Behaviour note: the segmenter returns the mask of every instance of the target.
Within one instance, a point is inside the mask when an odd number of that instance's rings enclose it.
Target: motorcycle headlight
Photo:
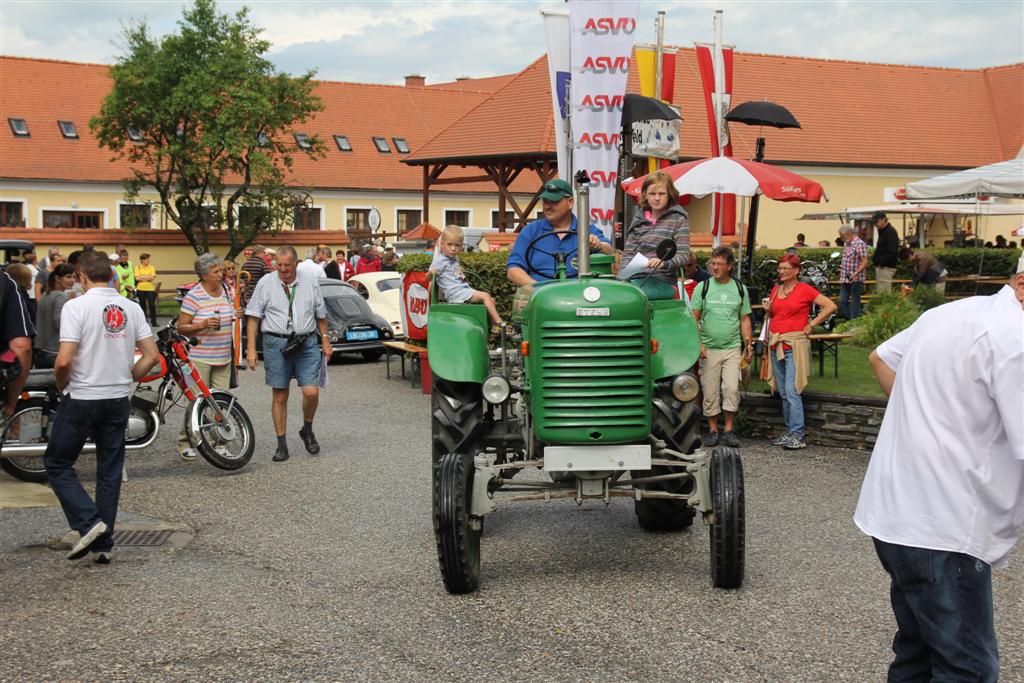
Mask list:
[[[507,380],[501,375],[491,375],[486,378],[482,386],[482,393],[485,400],[492,404],[500,404],[507,400],[510,394],[510,386]]]
[[[699,392],[699,383],[695,376],[689,373],[683,373],[675,378],[672,383],[671,388],[674,397],[679,400],[685,402],[691,401],[695,399]]]

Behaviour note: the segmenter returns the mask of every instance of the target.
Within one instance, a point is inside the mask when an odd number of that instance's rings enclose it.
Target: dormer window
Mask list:
[[[372,139],[375,146],[380,153],[390,153],[391,151],[386,138],[382,137],[374,136]]]
[[[405,139],[406,138],[394,137],[392,139],[396,149],[399,153],[406,154],[410,152],[410,149]]]
[[[294,133],[294,137],[296,141],[298,147],[304,150],[310,150],[312,147],[312,145],[307,134],[303,133]]]
[[[337,134],[333,136],[337,146],[340,151],[347,152],[352,152],[352,147],[348,137],[344,135],[339,135]]]
[[[127,132],[128,138],[133,142],[142,142],[142,136],[138,129],[133,127],[128,127]]]
[[[8,121],[14,135],[22,137],[29,137],[29,131],[26,120],[22,118],[8,118]]]
[[[76,139],[79,137],[73,121],[58,121],[59,128],[63,137],[69,139]]]

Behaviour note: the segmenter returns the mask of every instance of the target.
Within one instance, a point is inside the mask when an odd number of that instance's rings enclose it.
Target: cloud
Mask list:
[[[322,79],[398,83],[406,73],[420,72],[432,83],[465,75],[478,77],[515,72],[526,66],[546,50],[538,9],[568,11],[561,0],[506,2],[326,2],[302,0],[288,3],[249,1],[251,18],[273,45],[269,57],[281,68],[297,74],[315,68]],[[712,40],[714,9],[724,8],[724,37],[742,51],[836,59],[966,68],[975,68],[1024,61],[1024,4],[1018,0],[994,0],[971,2],[770,2],[703,0],[699,2],[642,2],[638,22],[637,42],[654,42],[654,19],[659,8],[667,9],[666,40],[681,47]],[[144,19],[156,35],[174,31],[186,2],[73,2],[66,0],[3,0],[0,45],[2,54],[110,63],[121,53],[117,41],[125,22]],[[247,3],[233,1],[220,3],[220,11],[233,13]]]

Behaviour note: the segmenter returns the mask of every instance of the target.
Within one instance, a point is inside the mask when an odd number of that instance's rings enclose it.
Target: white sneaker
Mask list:
[[[198,456],[198,452],[194,449],[188,448],[180,452],[181,460],[188,461],[194,461]]]
[[[68,560],[77,560],[83,557],[88,553],[89,547],[96,539],[107,531],[108,527],[103,521],[99,521],[92,526],[79,540],[72,548],[67,557]]]

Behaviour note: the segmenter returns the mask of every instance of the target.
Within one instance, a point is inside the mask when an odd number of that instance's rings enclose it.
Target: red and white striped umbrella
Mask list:
[[[733,194],[743,196],[753,196],[757,194],[779,201],[819,202],[825,194],[819,183],[772,165],[737,158],[721,156],[702,159],[670,166],[659,170],[670,175],[679,194],[701,197],[714,193]],[[622,183],[624,191],[634,197],[639,197],[646,176]]]

